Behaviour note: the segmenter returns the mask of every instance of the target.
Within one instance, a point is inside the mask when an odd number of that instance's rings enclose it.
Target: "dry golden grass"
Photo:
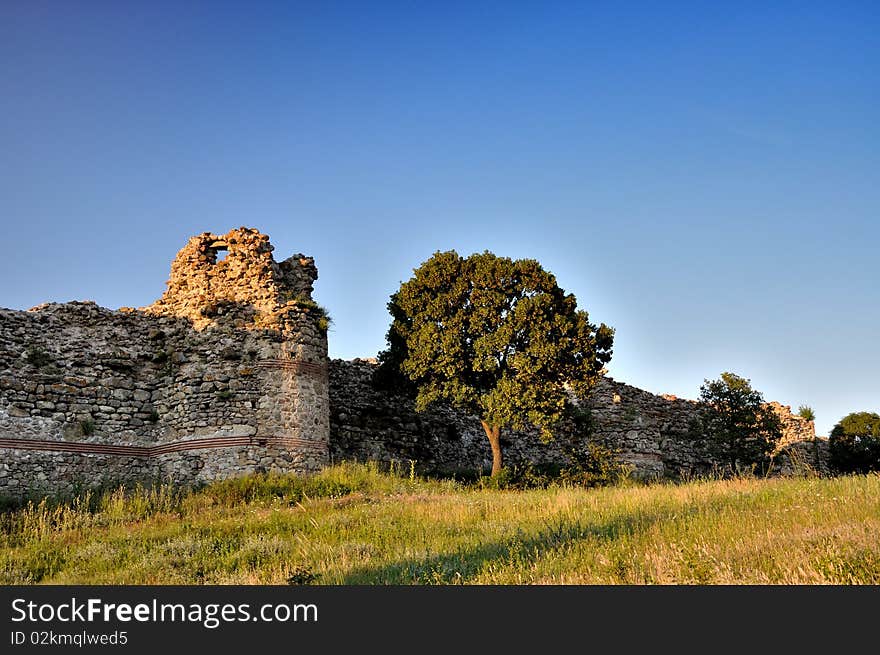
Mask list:
[[[310,479],[276,478],[225,483],[185,496],[166,491],[110,495],[61,506],[37,505],[4,514],[0,539],[0,581],[7,583],[186,584],[209,583],[272,584],[300,583],[347,584],[880,584],[880,476],[780,479],[744,479],[590,489],[563,487],[524,491],[486,490],[379,473],[375,468],[342,465]]]

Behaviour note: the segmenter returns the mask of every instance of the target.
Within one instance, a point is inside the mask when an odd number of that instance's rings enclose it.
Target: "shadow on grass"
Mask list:
[[[520,530],[509,537],[469,548],[460,548],[454,551],[418,558],[409,558],[376,567],[363,567],[350,571],[344,576],[342,584],[353,585],[384,584],[462,584],[468,582],[484,571],[512,567],[518,570],[526,570],[530,564],[555,551],[563,550],[576,542],[587,540],[611,542],[647,531],[654,525],[673,518],[681,519],[684,515],[697,512],[698,508],[683,511],[679,508],[616,516],[603,522],[580,523],[562,518],[546,521],[545,527],[536,534],[528,534]],[[617,572],[623,577],[627,571],[621,569]]]

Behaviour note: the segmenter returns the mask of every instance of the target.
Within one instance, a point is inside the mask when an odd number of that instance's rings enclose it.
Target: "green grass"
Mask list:
[[[588,489],[565,487],[520,491],[482,489],[449,481],[425,481],[403,472],[381,474],[375,466],[334,466],[312,477],[266,476],[227,481],[185,495],[166,488],[83,496],[65,504],[42,502],[0,515],[0,583],[167,584],[229,583],[406,584],[582,584],[745,584],[857,583],[880,584],[880,475],[832,478],[744,479]]]

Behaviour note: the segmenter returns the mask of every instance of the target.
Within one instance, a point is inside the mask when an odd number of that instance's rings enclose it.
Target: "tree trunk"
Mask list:
[[[500,440],[500,434],[501,428],[498,426],[490,425],[485,421],[481,421],[482,426],[488,438],[492,450],[493,458],[493,462],[491,475],[494,477],[500,473],[502,469],[502,454]]]

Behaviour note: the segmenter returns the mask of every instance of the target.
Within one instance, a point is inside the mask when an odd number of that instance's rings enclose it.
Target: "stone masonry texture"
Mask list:
[[[327,317],[310,297],[318,273],[313,260],[299,253],[277,263],[267,235],[244,227],[223,235],[205,233],[192,237],[173,260],[166,291],[154,304],[141,308],[104,309],[91,302],[48,303],[25,311],[0,309],[0,497],[72,494],[86,488],[166,482],[186,486],[258,472],[310,473],[338,460],[414,461],[420,470],[433,472],[482,471],[492,464],[488,443],[477,418],[442,407],[418,414],[410,398],[379,390],[372,384],[375,360],[327,360]],[[605,378],[580,405],[592,415],[592,438],[611,448],[636,476],[671,477],[710,471],[713,464],[689,434],[697,403],[651,393]],[[586,436],[571,430],[548,444],[531,431],[506,435],[503,444],[507,463],[565,465],[571,451],[586,444]],[[791,414],[790,408],[773,403],[786,428],[777,470],[790,473],[801,462],[821,464],[824,443],[816,441],[812,423]]]
[[[330,361],[330,458],[335,461],[350,459],[406,463],[412,461],[423,471],[453,473],[464,472],[477,473],[491,470],[492,457],[488,441],[477,418],[444,406],[416,413],[412,398],[376,388],[372,383],[376,361],[357,359],[352,361],[334,360]],[[699,408],[698,402],[654,394],[606,377],[584,399],[575,399],[581,409],[590,412],[592,428],[587,435],[570,425],[562,427],[552,442],[544,443],[535,431],[502,433],[502,444],[506,463],[510,465],[566,465],[571,463],[570,453],[583,449],[590,440],[613,451],[618,461],[639,478],[677,478],[711,473],[717,466],[692,431]],[[826,458],[820,453],[817,464],[814,424],[793,414],[790,407],[769,403],[782,420],[783,436],[774,459],[775,473],[790,473],[804,465],[822,468]]]
[[[42,305],[27,311],[0,310],[0,496],[17,497],[47,493],[68,494],[86,487],[168,481],[186,486],[261,471],[308,472],[320,469],[328,461],[329,423],[326,325],[310,294],[317,272],[312,260],[300,254],[275,263],[267,236],[243,227],[221,236],[206,233],[192,238],[175,258],[165,294],[150,307],[112,311],[87,302]],[[229,253],[218,261],[218,252]]]

